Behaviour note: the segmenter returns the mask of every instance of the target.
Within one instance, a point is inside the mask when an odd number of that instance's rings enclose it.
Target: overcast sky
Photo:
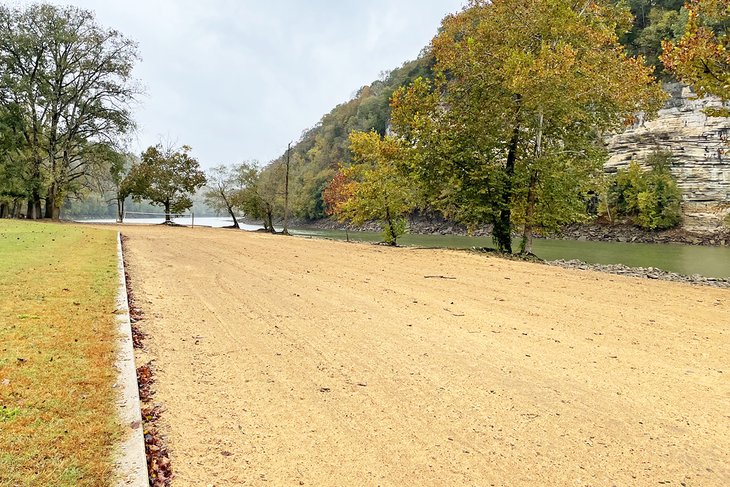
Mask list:
[[[140,127],[130,148],[137,153],[162,138],[193,147],[193,152],[204,167],[256,159],[264,163],[282,154],[288,142],[296,139],[336,105],[346,101],[362,86],[378,78],[380,73],[415,58],[434,36],[443,17],[460,9],[465,0],[371,0],[367,2],[351,0],[119,0],[52,0],[58,4],[72,4],[95,11],[101,24],[118,30],[138,42],[142,58],[135,75],[147,89],[135,116]]]

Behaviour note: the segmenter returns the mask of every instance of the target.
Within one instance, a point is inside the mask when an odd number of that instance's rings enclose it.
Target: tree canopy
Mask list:
[[[236,192],[241,190],[242,181],[241,173],[241,166],[235,165],[231,167],[224,165],[218,165],[207,172],[207,179],[206,188],[204,195],[206,204],[212,209],[217,212],[226,212],[232,219],[234,228],[238,229],[240,226],[234,210]]]
[[[394,133],[418,151],[410,168],[424,183],[430,203],[447,216],[472,228],[492,224],[494,240],[501,251],[512,252],[511,239],[513,225],[521,223],[528,253],[533,231],[571,221],[578,215],[585,194],[580,189],[600,169],[604,154],[601,138],[607,131],[621,127],[639,112],[654,113],[664,101],[664,94],[641,59],[628,56],[618,43],[619,34],[630,26],[629,12],[611,2],[579,4],[563,0],[545,0],[522,2],[515,0],[473,1],[460,13],[446,18],[430,49],[436,60],[434,81],[417,80],[410,87],[397,90],[392,101]]]
[[[161,144],[150,147],[141,154],[141,162],[133,167],[123,182],[124,191],[138,199],[145,199],[164,208],[167,223],[171,223],[172,214],[186,211],[193,206],[192,196],[196,191],[206,184],[206,177],[197,160],[189,154],[192,149],[185,145],[179,148],[164,148]]]
[[[404,233],[406,226],[406,216],[420,205],[419,182],[410,176],[405,165],[410,148],[397,139],[387,136],[383,137],[374,132],[353,132],[350,136],[350,149],[353,154],[353,164],[348,167],[342,167],[329,186],[325,189],[324,196],[329,212],[342,221],[348,220],[357,225],[373,220],[382,221],[384,241],[391,245],[396,245],[398,237]]]
[[[663,53],[661,58],[667,68],[682,81],[690,85],[699,96],[714,95],[725,101],[730,100],[730,21],[730,0],[690,0],[686,7],[689,15],[682,37],[675,42],[663,40]],[[725,108],[713,111],[714,115],[730,116],[730,112]]]
[[[92,12],[74,7],[60,7],[48,4],[33,4],[26,7],[0,6],[0,63],[3,67],[0,77],[0,106],[3,114],[15,117],[14,134],[19,135],[19,144],[6,152],[0,162],[5,171],[20,171],[24,182],[22,190],[28,202],[27,216],[33,218],[42,216],[41,202],[45,199],[45,217],[58,218],[65,196],[84,187],[88,182],[91,162],[98,162],[98,145],[115,146],[134,127],[130,106],[140,89],[130,74],[138,58],[137,45],[117,31],[99,26]],[[0,192],[9,191],[1,181]]]
[[[317,219],[326,216],[326,206],[321,194],[336,173],[340,164],[347,166],[353,162],[353,155],[349,147],[349,134],[355,131],[374,131],[383,136],[387,134],[392,115],[389,103],[393,93],[401,87],[410,85],[418,78],[432,82],[435,76],[434,67],[436,63],[433,50],[429,45],[415,61],[411,61],[388,73],[384,73],[379,79],[357,91],[351,100],[336,107],[322,118],[316,126],[306,131],[292,152],[291,189],[293,200],[292,210],[297,217],[308,219]],[[641,55],[647,65],[655,69],[655,75],[664,78],[670,77],[659,60],[662,40],[681,37],[687,18],[687,11],[682,9],[683,0],[630,0],[626,2],[605,0],[597,3],[605,8],[621,5],[621,29],[616,33],[619,49],[623,48],[632,56]],[[272,165],[264,169],[264,173],[275,169],[279,159]],[[532,20],[524,19],[524,23]]]

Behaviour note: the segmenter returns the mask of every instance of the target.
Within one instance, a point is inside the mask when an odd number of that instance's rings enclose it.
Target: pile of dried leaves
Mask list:
[[[154,377],[154,370],[151,362],[137,368],[137,377],[140,399],[142,403],[141,412],[144,429],[144,439],[150,487],[169,487],[173,476],[169,455],[162,436],[157,426],[158,421],[163,410],[159,404],[152,404]],[[130,320],[132,324],[132,335],[134,347],[138,349],[143,349],[143,342],[147,335],[141,331],[138,324],[145,317],[142,311],[135,303],[135,299],[127,269],[127,264],[125,259],[124,264],[125,279],[127,287],[127,295],[130,314]],[[128,239],[122,235],[122,247]]]
[[[152,397],[154,393],[151,386],[154,382],[152,364],[148,363],[137,368],[137,373],[140,395],[142,403],[142,416],[144,427],[144,438],[149,478],[151,487],[164,487],[169,486],[173,475],[168,452],[163,439],[157,427],[157,423],[163,410],[159,404],[152,404]]]

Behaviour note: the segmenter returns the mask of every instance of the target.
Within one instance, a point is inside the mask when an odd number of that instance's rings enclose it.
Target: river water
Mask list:
[[[575,259],[594,264],[622,264],[633,267],[653,267],[686,275],[698,274],[709,277],[730,278],[730,247],[710,247],[675,244],[654,244],[535,239],[532,250],[539,257],[546,260]],[[472,237],[448,235],[405,235],[399,239],[399,245],[433,248],[453,248],[457,249],[490,247],[494,245],[489,237]],[[299,228],[289,230],[296,235],[343,240],[347,238],[346,231]],[[232,220],[225,218],[203,218],[195,218],[195,226],[225,227],[232,224]],[[374,242],[382,241],[382,234],[373,232],[349,232],[350,240]],[[156,224],[161,223],[162,219],[127,219],[124,223]],[[252,231],[262,228],[261,226],[241,224],[242,229]],[[189,225],[193,222],[188,218],[181,218],[174,221],[179,224]],[[114,223],[114,220],[82,220],[86,222]]]

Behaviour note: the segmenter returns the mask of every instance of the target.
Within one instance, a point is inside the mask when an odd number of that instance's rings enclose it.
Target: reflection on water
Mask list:
[[[687,275],[698,274],[710,277],[730,278],[730,247],[705,247],[676,244],[653,244],[536,239],[533,245],[535,254],[544,260],[576,259],[590,263],[603,264],[622,264],[633,267],[654,267],[669,271]],[[471,237],[447,235],[406,235],[399,239],[399,245],[433,248],[456,248],[489,247],[493,245],[490,237]],[[293,235],[308,236],[344,240],[348,236],[344,230],[320,230],[303,228],[290,230]],[[195,219],[195,226],[223,227],[232,225],[232,220],[228,218],[204,217]],[[381,234],[373,232],[349,232],[350,240],[374,242],[383,240]],[[161,223],[164,219],[126,219],[125,223],[153,224]],[[261,229],[261,226],[240,224],[242,229],[252,231]],[[179,224],[188,225],[192,223],[190,218],[181,218],[174,221]],[[114,220],[83,220],[87,222],[114,223]]]

